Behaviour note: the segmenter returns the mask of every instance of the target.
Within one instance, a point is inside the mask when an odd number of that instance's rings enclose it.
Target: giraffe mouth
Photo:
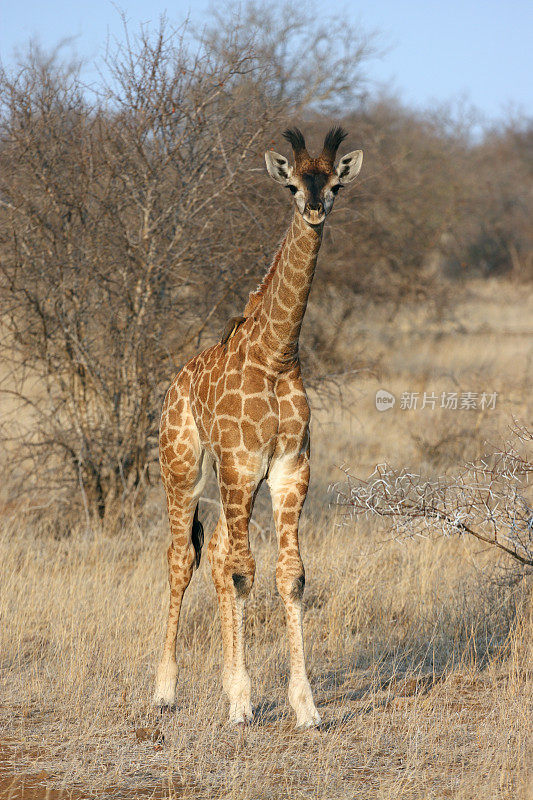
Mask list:
[[[317,225],[321,224],[324,220],[326,215],[323,210],[306,209],[302,215],[305,221],[312,225]]]

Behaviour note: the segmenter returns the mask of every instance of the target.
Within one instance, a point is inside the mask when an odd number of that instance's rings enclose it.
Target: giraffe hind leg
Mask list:
[[[162,434],[161,463],[162,475],[166,493],[171,535],[171,543],[167,551],[170,598],[163,653],[157,673],[153,702],[158,706],[171,707],[175,704],[178,672],[176,656],[176,642],[183,595],[190,582],[195,566],[199,565],[203,536],[203,528],[198,518],[198,502],[206,479],[207,459],[200,445],[197,432],[192,418],[187,418],[179,430],[168,429],[164,411],[162,422]]]

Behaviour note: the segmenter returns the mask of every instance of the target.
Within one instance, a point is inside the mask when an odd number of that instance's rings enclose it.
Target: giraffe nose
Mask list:
[[[306,208],[310,211],[313,211],[322,212],[323,208],[322,203],[320,202],[316,202],[312,203],[308,203]]]

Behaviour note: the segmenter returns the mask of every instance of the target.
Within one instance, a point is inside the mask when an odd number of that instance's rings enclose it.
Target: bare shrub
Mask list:
[[[224,221],[216,210],[256,137],[262,132],[263,122],[245,118],[230,86],[246,71],[247,55],[226,63],[202,53],[192,58],[179,37],[168,39],[163,27],[155,37],[143,36],[126,51],[119,49],[110,65],[114,80],[105,105],[89,107],[82,91],[79,72],[43,60],[36,53],[14,81],[3,75],[2,198],[2,355],[9,367],[9,388],[29,411],[26,429],[4,429],[4,437],[16,441],[19,458],[28,459],[41,487],[50,486],[69,489],[78,482],[87,504],[103,515],[109,504],[139,488],[148,467],[156,428],[161,379],[172,370],[165,333],[171,325],[182,353],[200,331],[201,321],[191,308],[191,287],[208,277],[220,287],[219,297],[203,293],[205,314],[213,314],[235,276],[227,276],[224,264],[209,259],[211,245]],[[238,109],[241,120],[240,136],[225,136],[224,161],[214,129],[230,124]]]
[[[389,518],[392,524],[391,531],[394,538],[404,539],[419,536],[462,534],[473,537],[493,548],[501,550],[526,567],[533,567],[533,504],[530,497],[533,466],[530,455],[524,454],[520,445],[529,444],[533,441],[533,432],[517,424],[514,429],[515,444],[511,443],[487,457],[465,465],[457,475],[428,480],[406,469],[396,470],[388,465],[378,465],[367,480],[355,477],[346,470],[346,480],[334,486],[338,506],[349,516],[359,515]]]
[[[211,51],[220,54],[226,53],[229,41],[236,52],[252,47],[252,62],[261,75],[261,82],[270,101],[293,115],[320,111],[327,114],[345,114],[345,108],[354,109],[366,96],[368,83],[365,65],[369,57],[378,53],[375,34],[366,34],[347,20],[344,14],[324,14],[324,10],[309,2],[303,15],[300,6],[293,2],[265,2],[261,0],[251,0],[244,4],[232,0],[221,6],[212,4],[210,18],[203,34]]]
[[[251,17],[245,15],[237,35],[230,25],[192,45],[186,29],[175,31],[163,20],[155,33],[143,28],[135,38],[128,34],[110,51],[101,83],[89,97],[78,65],[66,65],[31,48],[17,73],[0,73],[1,132],[0,147],[0,352],[5,365],[1,388],[13,401],[0,432],[7,449],[10,471],[23,489],[37,492],[40,505],[48,505],[52,497],[70,504],[77,495],[88,516],[114,517],[142,495],[155,455],[161,396],[177,366],[220,330],[224,318],[271,256],[278,220],[264,214],[266,202],[256,176],[271,129],[291,112],[295,93],[300,94],[299,110],[312,100],[343,96],[326,69],[320,78],[310,69],[305,102],[301,83],[289,90],[277,56],[264,43],[275,37],[275,26],[259,35]],[[312,24],[293,24],[280,32],[288,48],[293,37],[314,35],[322,48],[334,35],[313,33]],[[365,55],[355,38],[351,54],[353,75]],[[302,62],[302,82],[306,71],[317,58],[311,50]]]
[[[461,214],[457,219],[444,248],[449,269],[455,275],[480,275],[486,277],[508,275],[521,282],[533,280],[533,237],[531,225],[533,210],[533,164],[531,156],[533,141],[533,125],[531,120],[514,119],[501,129],[489,131],[482,142],[471,151],[471,164],[465,176],[465,189]]]
[[[531,121],[513,119],[505,130],[486,131],[481,139],[474,135],[475,118],[458,117],[445,109],[432,113],[408,109],[389,96],[367,101],[345,115],[344,125],[357,136],[356,145],[365,148],[365,170],[346,202],[335,210],[324,244],[323,270],[318,275],[319,284],[336,287],[353,309],[370,300],[392,315],[406,300],[422,303],[437,316],[448,310],[456,295],[458,277],[512,275],[523,282],[533,280],[533,245],[530,222],[533,211],[533,173],[531,167]]]

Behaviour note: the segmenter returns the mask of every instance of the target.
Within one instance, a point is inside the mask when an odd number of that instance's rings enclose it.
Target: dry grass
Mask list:
[[[302,528],[302,548],[307,574],[305,626],[310,677],[324,724],[322,730],[297,734],[286,697],[288,660],[282,605],[274,589],[275,550],[265,496],[259,498],[257,518],[266,532],[251,531],[258,572],[247,615],[248,659],[257,711],[255,725],[243,730],[230,729],[220,687],[221,650],[215,596],[204,561],[186,594],[179,643],[180,675],[177,712],[158,718],[149,705],[155,668],[160,652],[167,597],[164,551],[168,535],[161,494],[155,491],[142,524],[134,521],[119,537],[75,527],[68,539],[53,540],[19,520],[5,519],[1,534],[0,724],[2,731],[0,790],[7,797],[57,797],[63,787],[79,797],[172,797],[247,800],[266,798],[369,799],[530,798],[528,779],[531,750],[531,604],[526,580],[502,571],[503,559],[464,539],[387,543],[387,531],[368,522],[340,528],[326,502],[327,483],[336,477],[335,464],[346,463],[363,475],[380,459],[437,470],[453,468],[455,459],[483,449],[485,439],[504,434],[512,413],[531,420],[531,403],[526,390],[527,364],[531,365],[530,301],[506,287],[508,304],[490,305],[490,288],[455,309],[463,330],[427,331],[419,320],[410,329],[363,320],[361,336],[371,356],[381,355],[383,375],[361,377],[352,389],[353,413],[332,409],[314,415],[314,484]],[[464,390],[501,392],[497,408],[492,412],[375,411],[374,392],[380,385],[393,391],[451,391],[453,380]],[[204,505],[205,530],[212,529],[214,508]],[[26,774],[26,794],[8,776]],[[488,306],[490,327],[478,330]]]

